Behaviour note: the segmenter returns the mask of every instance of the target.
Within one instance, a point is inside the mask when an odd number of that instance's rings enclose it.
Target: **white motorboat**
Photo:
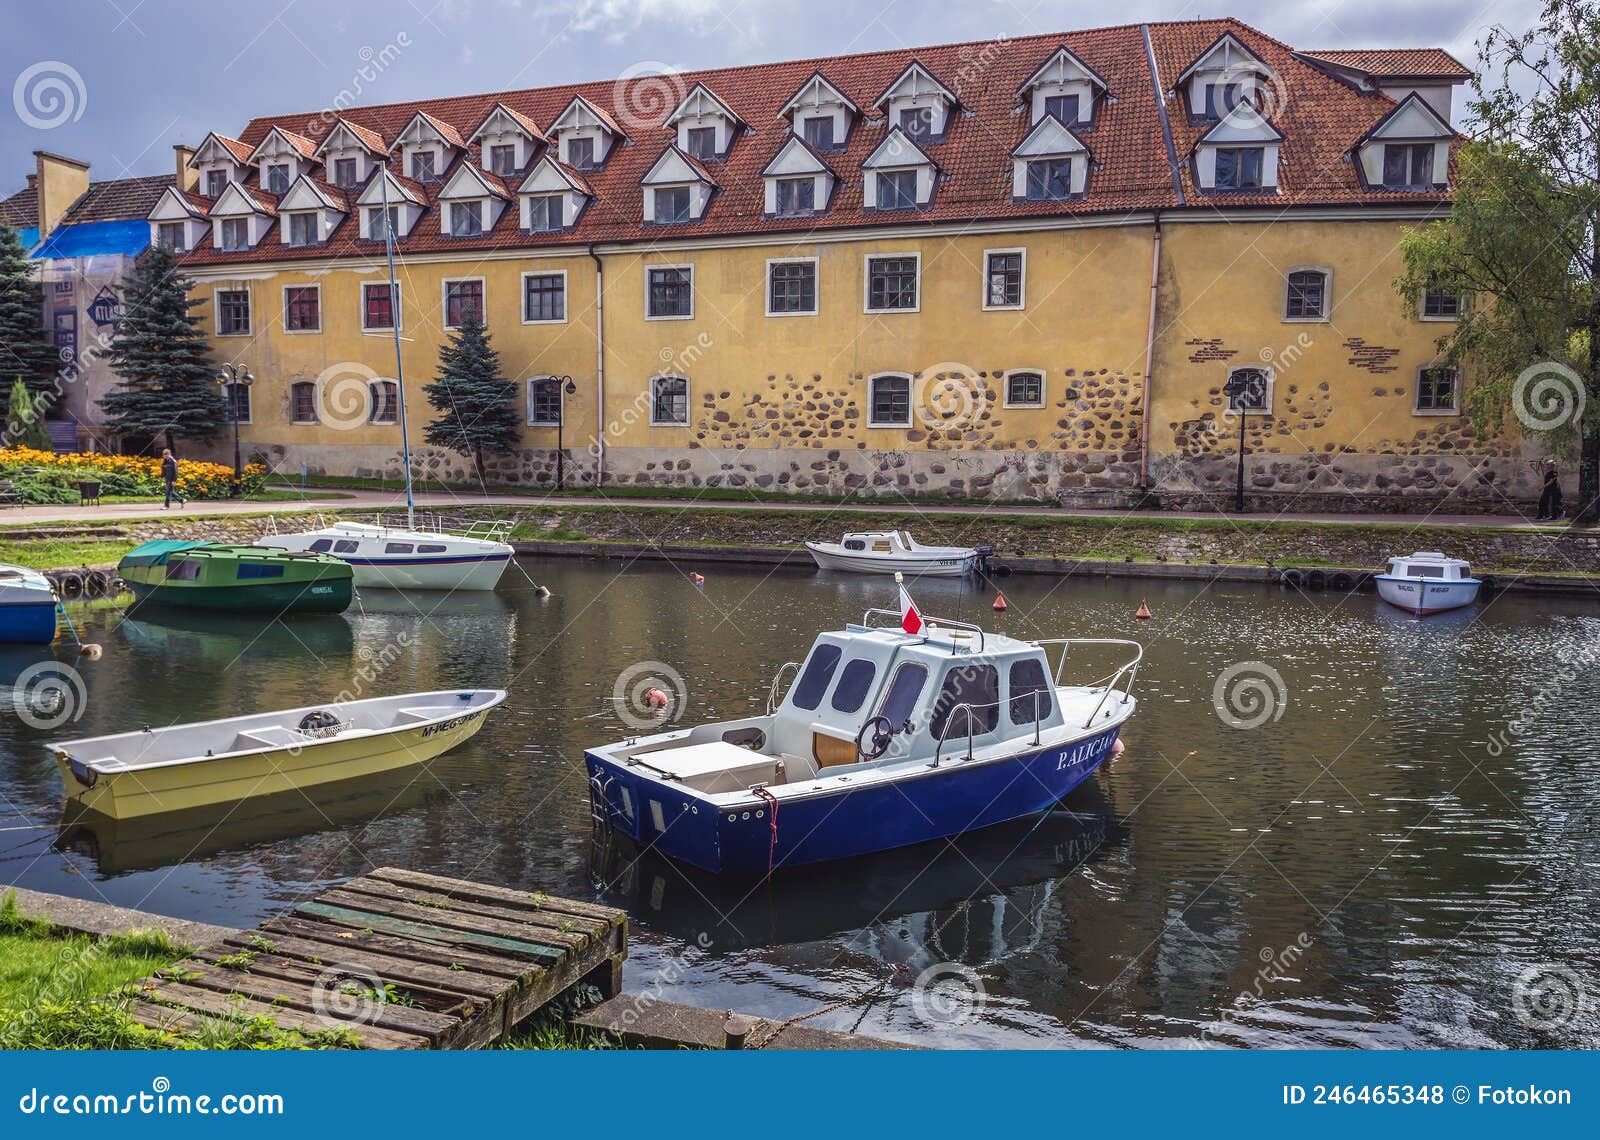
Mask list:
[[[427,590],[493,590],[513,555],[513,548],[504,540],[511,527],[510,522],[475,522],[458,533],[413,525],[399,526],[338,522],[307,531],[279,534],[274,525],[258,544],[288,550],[328,554],[352,565],[355,586]]]
[[[865,573],[902,573],[908,577],[931,576],[963,576],[977,568],[980,552],[977,548],[965,547],[930,546],[916,542],[907,531],[846,533],[840,543],[806,542],[806,547],[819,568]]]
[[[1407,556],[1397,556],[1390,559],[1388,572],[1373,575],[1379,595],[1385,602],[1422,616],[1467,606],[1475,600],[1482,582],[1471,576],[1467,561],[1447,557],[1439,552],[1417,552]]]
[[[464,742],[479,730],[488,711],[506,700],[504,690],[480,689],[414,693],[249,715],[49,744],[69,796],[82,806],[118,819],[243,801],[248,798],[298,790],[420,764]]]

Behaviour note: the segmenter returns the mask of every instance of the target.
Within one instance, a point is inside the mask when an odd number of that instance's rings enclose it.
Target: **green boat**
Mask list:
[[[239,613],[341,613],[353,600],[353,572],[350,564],[329,555],[294,552],[252,545],[161,540],[144,543],[127,554],[119,564],[119,575],[141,603]]]

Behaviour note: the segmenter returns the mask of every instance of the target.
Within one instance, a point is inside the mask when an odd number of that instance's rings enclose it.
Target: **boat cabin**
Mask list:
[[[907,531],[889,531],[885,532],[868,532],[846,533],[841,544],[844,550],[854,553],[889,554],[911,554],[928,548],[919,546]]]
[[[1469,563],[1464,560],[1449,558],[1439,552],[1416,552],[1409,556],[1397,556],[1389,559],[1389,574],[1394,577],[1449,581],[1463,581],[1472,580]]]

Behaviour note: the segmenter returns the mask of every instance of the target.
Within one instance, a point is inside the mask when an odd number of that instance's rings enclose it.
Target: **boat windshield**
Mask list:
[[[906,662],[896,670],[878,712],[897,729],[908,722],[916,708],[927,678],[928,668],[921,664]]]
[[[1438,564],[1416,563],[1408,563],[1408,575],[1413,577],[1436,578],[1441,578],[1445,577],[1444,567]]]
[[[796,707],[810,711],[817,709],[839,662],[842,652],[838,645],[823,643],[816,647],[791,693],[792,702]]]

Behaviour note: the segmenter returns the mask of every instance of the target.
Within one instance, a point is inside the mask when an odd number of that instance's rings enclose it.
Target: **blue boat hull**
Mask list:
[[[53,601],[30,602],[0,605],[0,643],[16,644],[47,645],[54,641],[57,629],[57,609]]]
[[[886,784],[863,786],[781,802],[775,845],[769,804],[756,800],[733,811],[717,807],[680,787],[586,751],[591,800],[596,819],[669,857],[717,874],[760,875],[770,870],[858,856],[946,838],[1035,814],[1056,803],[1089,777],[1112,750],[1121,725],[1067,744],[986,763],[952,763]]]

